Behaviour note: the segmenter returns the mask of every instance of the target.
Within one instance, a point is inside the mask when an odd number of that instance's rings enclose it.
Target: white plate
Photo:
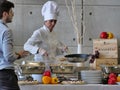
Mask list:
[[[87,78],[86,80],[85,78],[83,79],[82,80],[89,84],[97,84],[101,83],[102,79],[101,78],[95,79]]]
[[[97,74],[101,74],[103,72],[100,70],[83,70],[82,69],[81,74],[94,74],[92,75]]]
[[[101,77],[81,77],[81,79],[85,79],[92,80],[101,80],[103,78]]]
[[[84,81],[88,84],[100,84],[102,82],[100,81]]]
[[[81,73],[81,76],[101,76],[103,74],[101,73]]]

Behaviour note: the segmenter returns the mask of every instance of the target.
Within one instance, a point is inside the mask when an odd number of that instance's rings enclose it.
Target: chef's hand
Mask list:
[[[44,56],[48,56],[48,55],[47,51],[41,48],[39,48],[38,53]]]
[[[68,47],[66,46],[64,46],[62,50],[64,51],[62,52],[67,52],[68,51]]]
[[[14,53],[17,55],[17,59],[23,58],[31,54],[27,51],[23,50],[22,51],[16,52]]]

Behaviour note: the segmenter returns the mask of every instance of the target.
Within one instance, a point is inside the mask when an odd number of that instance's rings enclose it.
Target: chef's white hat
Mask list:
[[[43,17],[44,17],[44,21],[53,19],[57,20],[58,14],[59,16],[59,11],[57,3],[53,1],[48,1],[43,5],[42,10],[41,12]]]

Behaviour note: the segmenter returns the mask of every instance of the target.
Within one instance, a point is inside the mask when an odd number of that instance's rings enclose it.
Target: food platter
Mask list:
[[[39,62],[32,61],[28,62],[24,62],[26,63],[21,65],[20,66],[22,72],[20,73],[25,74],[42,74],[44,72],[45,68],[45,63],[43,62]]]
[[[75,80],[71,81],[62,81],[61,84],[66,85],[81,85],[85,84],[85,82],[81,80]]]
[[[17,84],[22,85],[34,85],[41,84],[36,80],[30,81],[26,80],[22,80],[17,82],[19,83]]]
[[[62,64],[51,64],[50,67],[52,73],[61,74],[70,74],[74,73],[75,69],[76,68],[72,65],[74,64],[66,64],[60,63]]]

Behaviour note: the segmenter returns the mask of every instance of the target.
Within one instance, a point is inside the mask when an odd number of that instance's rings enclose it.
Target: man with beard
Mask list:
[[[29,52],[24,51],[24,50],[17,53],[13,52],[13,42],[12,29],[11,31],[7,25],[7,23],[11,23],[12,21],[12,17],[13,19],[14,14],[12,9],[14,8],[14,4],[12,2],[5,0],[4,1],[2,0],[4,2],[0,2],[0,90],[20,90],[18,84],[18,80],[16,75],[14,71],[14,61],[23,57],[29,54],[27,53]]]

